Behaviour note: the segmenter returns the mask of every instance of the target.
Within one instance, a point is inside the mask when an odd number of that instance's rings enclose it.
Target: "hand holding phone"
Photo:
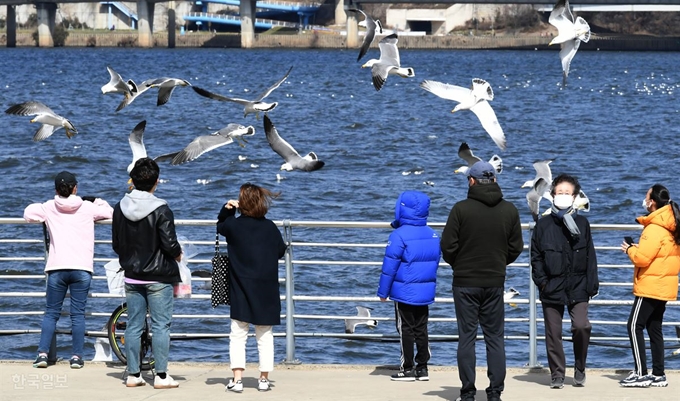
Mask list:
[[[628,245],[632,245],[634,242],[633,238],[630,236],[626,236],[625,235],[624,240]]]

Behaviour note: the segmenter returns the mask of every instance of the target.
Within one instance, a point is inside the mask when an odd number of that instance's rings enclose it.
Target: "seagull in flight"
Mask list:
[[[366,30],[364,38],[357,61],[357,62],[361,60],[367,52],[375,36],[377,30],[381,35],[383,31],[382,26],[379,20],[375,20],[369,16],[363,11],[358,9],[353,8],[346,10],[357,13],[361,13],[364,17],[364,22],[366,26]]]
[[[575,55],[579,47],[581,42],[588,42],[590,38],[590,28],[587,22],[581,16],[575,19],[570,9],[568,0],[558,0],[551,13],[549,19],[549,23],[558,29],[558,35],[548,45],[561,44],[560,56],[563,72],[563,86],[566,86],[567,79],[569,72],[571,62]]]
[[[165,104],[169,101],[174,90],[178,86],[192,86],[189,82],[183,79],[163,77],[164,78],[159,78],[145,81],[144,84],[148,86],[148,88],[158,88],[157,107]]]
[[[506,139],[503,131],[489,102],[494,99],[493,91],[489,83],[482,79],[476,78],[472,80],[472,86],[470,89],[462,87],[429,80],[421,82],[420,87],[442,98],[455,101],[459,103],[453,108],[452,113],[462,110],[470,110],[477,116],[483,127],[490,136],[496,145],[502,150],[506,150]]]
[[[255,130],[253,126],[246,127],[242,125],[234,123],[230,123],[225,127],[209,135],[200,136],[196,138],[181,151],[176,153],[172,158],[171,165],[177,165],[194,160],[205,153],[222,146],[232,143],[236,141],[241,147],[245,147],[246,140],[243,136],[251,136],[255,134]]]
[[[263,102],[263,100],[282,84],[288,77],[293,67],[291,66],[285,75],[278,81],[252,101],[238,98],[233,98],[227,97],[213,93],[199,87],[193,86],[192,87],[199,95],[210,98],[215,100],[235,102],[244,106],[244,117],[251,113],[255,113],[257,118],[259,119],[259,112],[263,112],[266,113],[273,110],[278,104],[278,102],[268,103]]]
[[[526,194],[527,203],[531,212],[534,221],[537,221],[540,213],[539,206],[540,200],[549,194],[550,187],[552,183],[552,174],[549,165],[553,160],[544,160],[533,163],[533,166],[536,171],[536,175],[534,179],[526,182],[521,187],[531,187],[531,190]]]
[[[33,137],[33,141],[41,141],[46,139],[59,129],[64,128],[69,139],[78,133],[74,125],[67,119],[53,112],[49,107],[42,103],[37,101],[31,101],[23,103],[12,105],[4,112],[11,115],[30,116],[36,116],[29,121],[32,123],[37,122],[43,124],[35,133]]]
[[[378,323],[378,321],[374,319],[370,319],[371,316],[370,311],[373,308],[369,308],[360,306],[356,306],[357,312],[357,318],[349,319],[345,319],[345,332],[349,334],[354,333],[357,326],[360,325],[365,325],[371,329],[375,329]]]
[[[135,126],[129,135],[129,143],[132,153],[132,161],[127,168],[127,172],[130,173],[138,159],[149,157],[148,156],[143,140],[143,135],[145,131],[146,123],[145,119]],[[154,158],[155,161],[162,161],[167,160],[175,156],[176,153],[162,155]]]
[[[297,169],[304,171],[313,171],[321,169],[326,164],[318,159],[317,155],[313,152],[308,153],[305,157],[301,157],[295,149],[279,135],[277,130],[267,115],[265,113],[264,120],[264,127],[267,140],[273,150],[285,160],[280,169],[281,170],[291,171]]]
[[[384,37],[379,43],[380,53],[380,59],[371,59],[364,64],[361,68],[371,68],[373,85],[377,91],[380,91],[389,75],[397,75],[406,78],[415,76],[414,68],[408,67],[401,67],[399,52],[397,46],[398,38],[396,33]]]
[[[465,161],[468,165],[459,167],[459,168],[453,172],[455,173],[467,174],[469,168],[482,159],[473,154],[469,146],[466,142],[462,142],[460,146],[458,152],[458,156]],[[498,174],[502,173],[503,169],[503,165],[502,160],[499,155],[493,155],[489,162],[495,169]]]

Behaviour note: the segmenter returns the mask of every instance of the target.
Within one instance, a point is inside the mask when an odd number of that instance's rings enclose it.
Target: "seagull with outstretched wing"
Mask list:
[[[29,121],[32,123],[37,122],[43,124],[35,133],[33,137],[33,141],[41,141],[46,139],[59,129],[64,128],[69,139],[78,133],[74,125],[67,119],[57,114],[44,104],[37,101],[31,101],[23,103],[12,105],[4,112],[7,114],[25,116],[36,116]]]
[[[460,167],[453,172],[456,173],[467,174],[469,168],[477,162],[482,160],[477,156],[475,156],[467,143],[463,142],[460,146],[458,152],[458,156],[468,164]],[[495,169],[497,174],[502,173],[503,169],[503,165],[502,160],[499,155],[493,155],[489,162]]]
[[[563,71],[563,85],[566,86],[567,79],[569,72],[571,62],[575,55],[579,47],[581,42],[588,42],[591,36],[589,24],[581,17],[574,18],[569,6],[568,0],[558,0],[551,13],[549,19],[549,23],[558,29],[558,35],[548,45],[561,44],[561,49],[559,54]]]
[[[294,67],[291,66],[287,73],[282,78],[253,100],[248,100],[244,99],[227,97],[213,93],[199,87],[193,86],[192,87],[199,95],[216,100],[234,102],[244,106],[244,117],[251,113],[255,113],[257,118],[259,119],[259,112],[263,112],[266,113],[273,110],[278,104],[278,102],[268,103],[262,101],[267,97],[285,81]]]
[[[378,323],[378,321],[374,319],[370,319],[371,316],[370,313],[371,308],[364,307],[360,306],[356,306],[357,312],[357,318],[345,319],[345,332],[349,334],[354,333],[357,326],[360,325],[365,325],[371,329],[375,329]]]
[[[361,13],[364,17],[364,22],[366,26],[366,30],[362,45],[360,49],[359,55],[357,58],[357,62],[361,60],[367,52],[371,45],[375,37],[376,32],[383,34],[382,25],[379,20],[375,20],[369,16],[363,11],[359,9],[348,9],[347,11],[358,13]]]
[[[321,169],[326,164],[318,159],[317,155],[313,152],[308,153],[305,157],[301,157],[293,147],[280,136],[276,128],[265,113],[264,122],[264,127],[267,140],[273,150],[285,160],[280,169],[281,170],[291,171],[295,169],[306,171],[313,171]]]
[[[225,127],[209,135],[205,135],[197,137],[181,151],[176,153],[172,158],[171,165],[177,165],[194,160],[205,153],[217,148],[233,143],[235,141],[243,148],[246,141],[244,136],[251,136],[255,134],[255,130],[253,126],[246,127],[242,125],[234,123],[230,123]]]
[[[397,46],[398,38],[396,33],[385,37],[379,42],[380,54],[380,59],[371,59],[364,64],[361,68],[371,68],[373,85],[377,92],[381,90],[389,75],[396,75],[404,78],[415,77],[414,69],[410,67],[401,67],[399,52]]]

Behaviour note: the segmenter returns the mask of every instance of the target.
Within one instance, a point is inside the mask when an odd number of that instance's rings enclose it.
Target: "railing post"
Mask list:
[[[532,275],[531,252],[531,241],[533,230],[535,226],[535,222],[529,222],[529,240],[528,244],[529,262],[529,322],[529,361],[527,366],[530,368],[538,368],[543,367],[538,363],[537,354],[537,310],[536,287],[533,281]]]
[[[295,358],[295,340],[294,335],[295,331],[294,312],[294,304],[293,300],[294,294],[294,272],[292,260],[293,260],[292,253],[292,228],[290,220],[283,220],[284,236],[284,240],[287,246],[284,257],[286,272],[285,282],[286,284],[286,358],[283,363],[290,364],[298,364],[301,362]]]

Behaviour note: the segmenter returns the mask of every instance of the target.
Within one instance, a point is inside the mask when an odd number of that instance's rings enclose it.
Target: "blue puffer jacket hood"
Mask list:
[[[403,225],[408,225],[423,226],[427,224],[427,220],[429,213],[430,199],[426,194],[419,191],[403,191],[397,200],[395,208],[395,219],[391,224],[392,228],[397,228]]]

